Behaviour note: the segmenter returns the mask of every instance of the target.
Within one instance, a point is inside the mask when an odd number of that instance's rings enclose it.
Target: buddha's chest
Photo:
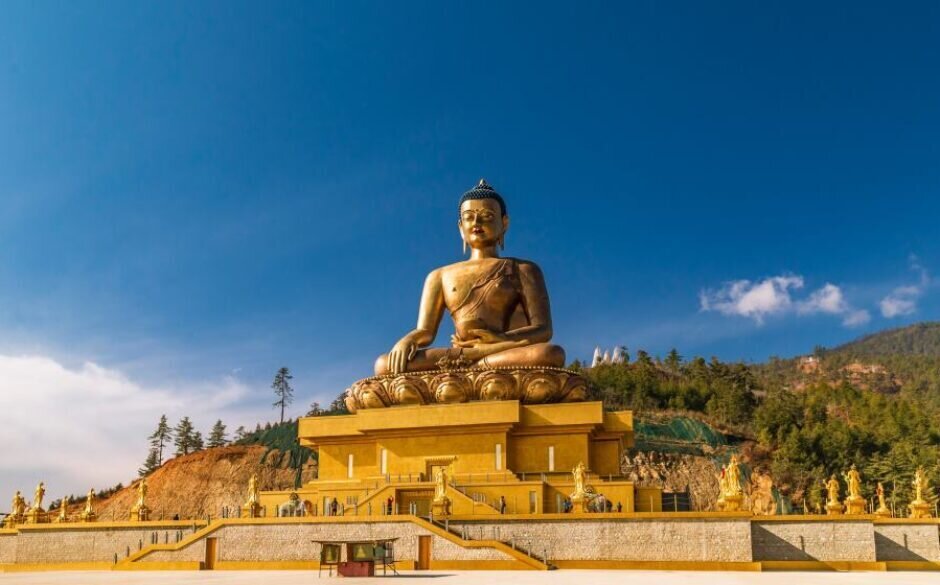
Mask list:
[[[511,312],[520,300],[520,287],[518,278],[509,264],[464,266],[442,274],[442,285],[445,304],[451,311],[465,311],[495,313]]]

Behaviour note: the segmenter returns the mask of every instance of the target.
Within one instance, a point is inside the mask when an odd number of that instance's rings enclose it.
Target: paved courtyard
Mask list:
[[[450,585],[541,585],[558,584],[622,585],[626,583],[641,583],[645,585],[701,585],[701,583],[739,585],[798,585],[927,584],[936,584],[940,579],[936,573],[893,573],[864,572],[842,573],[804,573],[782,572],[770,573],[647,571],[588,571],[566,570],[549,572],[455,571],[405,573],[400,576],[386,578],[397,584]],[[256,585],[260,583],[276,583],[280,585],[307,585],[318,582],[316,571],[222,571],[218,572],[57,572],[0,574],[0,584],[35,585],[148,585],[167,584]],[[338,581],[346,585],[382,582],[374,579],[348,578]],[[331,579],[323,575],[322,581],[339,580],[335,576]]]

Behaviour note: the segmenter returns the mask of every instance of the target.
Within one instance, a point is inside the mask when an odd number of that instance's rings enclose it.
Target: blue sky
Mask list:
[[[940,317],[934,274],[940,266],[940,7],[937,3],[663,2],[609,3],[136,3],[6,3],[0,25],[0,356],[36,358],[62,375],[81,378],[91,365],[151,396],[165,391],[182,410],[200,402],[206,429],[216,413],[200,398],[222,392],[220,411],[249,422],[274,416],[267,387],[278,366],[293,368],[299,415],[313,399],[328,402],[413,326],[422,279],[430,269],[460,259],[455,201],[482,176],[505,195],[512,220],[505,253],[538,261],[547,275],[558,341],[574,357],[588,358],[596,344],[753,360],[807,353],[815,344],[834,345],[870,331]],[[21,391],[9,375],[3,393]]]

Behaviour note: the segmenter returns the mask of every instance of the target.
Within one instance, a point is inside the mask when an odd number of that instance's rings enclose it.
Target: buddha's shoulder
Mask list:
[[[482,268],[489,266],[497,262],[508,262],[512,264],[521,271],[528,272],[536,271],[540,272],[540,269],[536,263],[525,259],[510,257],[489,260],[485,263],[480,261],[465,260],[440,267],[434,270],[429,274],[428,278],[441,277],[446,277],[451,274],[456,273],[462,273],[475,267]]]

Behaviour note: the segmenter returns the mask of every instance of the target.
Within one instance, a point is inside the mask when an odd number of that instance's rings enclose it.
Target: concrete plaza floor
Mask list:
[[[591,585],[622,585],[626,583],[641,583],[645,585],[700,585],[704,582],[711,584],[746,585],[860,585],[869,584],[914,585],[940,582],[938,573],[864,572],[841,573],[825,572],[786,572],[764,573],[726,572],[563,570],[550,572],[460,571],[409,572],[396,577],[386,577],[395,584],[452,585],[557,585],[568,584]],[[318,582],[316,571],[306,571],[132,572],[53,572],[0,574],[0,584],[33,585],[153,585],[169,583],[187,585],[254,585],[270,583],[280,585],[307,585]],[[326,582],[333,581],[344,585],[381,583],[375,579],[324,577],[320,580]]]

